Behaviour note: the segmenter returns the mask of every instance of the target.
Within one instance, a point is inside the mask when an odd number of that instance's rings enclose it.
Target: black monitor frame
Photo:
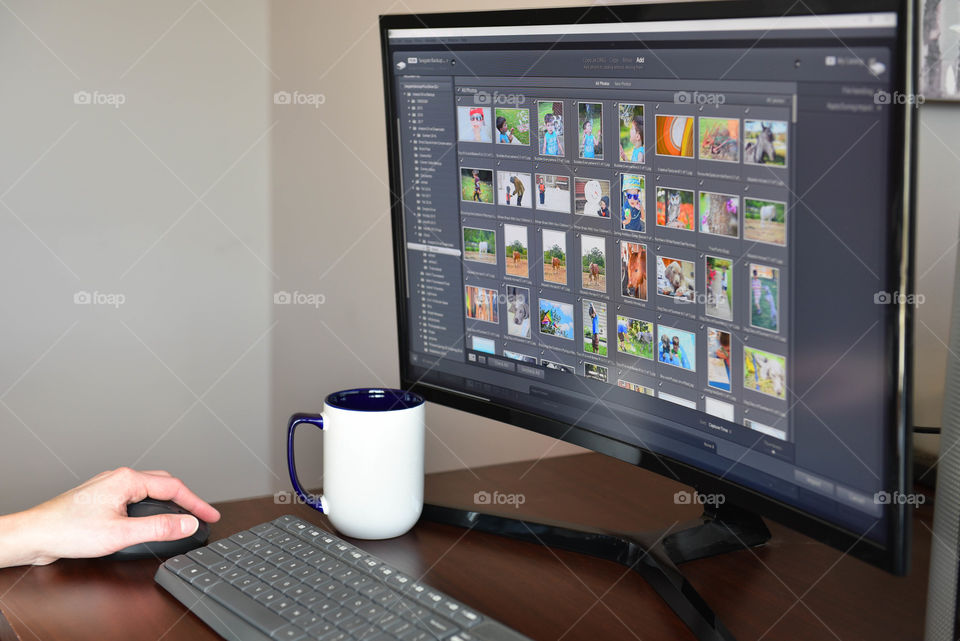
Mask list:
[[[393,241],[401,386],[434,402],[564,440],[675,479],[706,493],[723,493],[731,504],[767,517],[896,575],[908,572],[911,535],[911,507],[902,503],[886,505],[888,546],[882,546],[858,534],[757,491],[665,455],[581,428],[422,382],[413,377],[405,355],[409,353],[406,293],[403,285],[407,277],[403,248],[404,228],[397,125],[391,115],[397,113],[388,48],[388,30],[469,26],[479,27],[626,22],[882,12],[898,13],[897,36],[900,47],[894,58],[894,90],[913,95],[916,72],[916,12],[913,0],[806,0],[803,4],[785,0],[718,0],[720,1],[578,8],[400,15],[387,15],[380,18]],[[885,478],[894,480],[890,492],[906,493],[912,489],[911,464],[913,311],[905,296],[913,291],[914,266],[913,253],[914,220],[915,142],[912,105],[892,104],[895,140],[903,141],[902,155],[892,154],[888,165],[890,188],[886,225],[892,230],[887,255],[897,268],[885,291],[901,293],[900,303],[887,306],[884,324],[890,338],[885,360],[889,365],[886,403],[894,420],[883,427],[883,437],[890,445],[884,467]]]

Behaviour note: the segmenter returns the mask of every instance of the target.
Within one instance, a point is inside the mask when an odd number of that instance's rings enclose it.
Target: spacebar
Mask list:
[[[226,583],[219,583],[211,587],[207,595],[215,599],[237,615],[268,634],[272,633],[289,622],[271,610],[257,602],[233,586]]]

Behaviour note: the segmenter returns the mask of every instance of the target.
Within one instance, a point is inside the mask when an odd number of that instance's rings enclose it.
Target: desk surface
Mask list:
[[[357,541],[361,547],[537,640],[693,639],[691,635],[644,580],[617,564],[462,529],[423,522],[405,536],[384,542]],[[681,569],[738,640],[777,639],[840,639],[844,640],[921,639],[932,523],[932,507],[919,508],[914,523],[913,569],[909,577],[896,578],[770,521],[773,539],[765,546],[683,564]],[[220,639],[152,580],[157,561],[108,562],[92,560],[68,560],[41,567],[0,569],[0,641],[66,639],[74,641],[119,639],[159,641]],[[470,506],[477,490],[523,493],[526,501],[516,512],[528,519],[554,519],[625,531],[653,530],[697,517],[697,507],[673,504],[673,494],[684,486],[627,464],[591,454],[428,475],[426,485],[427,501]],[[218,503],[223,519],[211,528],[212,541],[289,512],[329,529],[325,517],[302,505],[276,505],[272,497]]]

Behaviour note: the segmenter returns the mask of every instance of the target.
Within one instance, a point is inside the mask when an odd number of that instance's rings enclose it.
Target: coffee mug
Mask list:
[[[416,394],[400,390],[372,388],[340,391],[326,397],[322,414],[295,414],[289,418],[287,444],[288,467],[294,491],[304,502],[327,516],[334,527],[345,536],[366,539],[384,539],[402,535],[414,525],[420,516],[423,504],[424,450],[424,400]],[[299,482],[294,461],[294,435],[296,427],[304,422],[314,425],[324,432],[323,471],[323,494],[319,497],[306,493]]]

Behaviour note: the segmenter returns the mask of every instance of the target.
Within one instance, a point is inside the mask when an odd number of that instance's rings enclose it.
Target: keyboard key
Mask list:
[[[233,585],[244,591],[248,586],[258,583],[257,579],[250,575],[246,574],[242,574],[234,579],[230,581]]]
[[[237,567],[244,570],[249,571],[254,567],[262,563],[263,560],[259,557],[255,556],[251,556],[237,562]]]
[[[244,548],[240,548],[223,556],[228,560],[235,563],[240,561],[251,556],[251,552]]]
[[[305,629],[312,639],[321,639],[325,640],[328,636],[338,631],[335,625],[325,620],[321,620]]]
[[[185,555],[178,555],[180,556],[173,557],[164,562],[164,566],[178,575],[179,575],[187,568],[195,564]]]
[[[284,641],[297,641],[306,637],[305,631],[293,625],[286,625],[271,634],[271,638]]]
[[[248,531],[243,531],[235,533],[228,539],[244,547],[248,544],[252,542],[257,538],[252,532]]]
[[[239,544],[228,539],[213,542],[209,547],[219,554],[224,555],[237,550],[241,547]]]
[[[256,526],[250,529],[250,533],[251,532],[259,536],[266,532],[276,529],[272,523],[265,523]]]
[[[193,582],[193,585],[202,591],[207,592],[214,585],[221,582],[221,579],[212,574],[208,573],[203,575]]]
[[[476,625],[482,621],[482,616],[468,609],[461,607],[458,611],[454,612],[452,617],[454,621],[465,628],[469,629]]]
[[[257,628],[269,634],[283,627],[287,621],[261,604],[251,600],[248,595],[232,586],[222,582],[213,586],[207,595],[220,603]]]
[[[458,631],[459,631],[459,628],[449,621],[438,616],[431,616],[426,618],[424,622],[426,627],[438,638],[445,638]]]
[[[198,548],[187,553],[188,558],[192,559],[193,561],[206,568],[208,568],[224,561],[223,557],[208,548]]]
[[[269,561],[276,566],[280,566],[290,561],[291,559],[290,555],[286,554],[281,551],[281,552],[273,556],[269,557]]]
[[[180,576],[185,579],[192,583],[201,576],[206,573],[205,569],[197,565],[192,565],[192,566],[182,571]]]
[[[268,603],[269,608],[279,613],[296,604],[293,600],[281,595],[281,596],[275,598]]]
[[[394,573],[394,574],[387,576],[387,583],[402,591],[408,584],[412,582],[412,578],[400,573]]]

